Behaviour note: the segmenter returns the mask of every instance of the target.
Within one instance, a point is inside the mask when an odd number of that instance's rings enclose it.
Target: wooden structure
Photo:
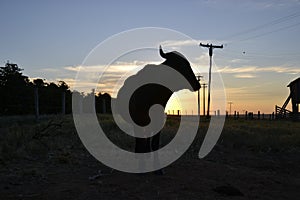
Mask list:
[[[290,85],[286,86],[290,88],[290,93],[288,97],[282,107],[276,106],[276,118],[288,118],[299,119],[299,113],[300,95],[300,78],[299,78],[288,84]],[[292,107],[292,111],[287,110],[286,107],[290,101],[291,99]]]

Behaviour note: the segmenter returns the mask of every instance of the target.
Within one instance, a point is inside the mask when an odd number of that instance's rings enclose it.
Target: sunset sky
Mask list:
[[[79,68],[90,53],[97,45],[112,36],[131,29],[147,27],[157,27],[174,30],[185,34],[189,38],[167,39],[161,42],[166,52],[176,50],[183,53],[188,59],[193,67],[194,71],[204,76],[204,82],[208,81],[208,71],[209,59],[207,49],[199,47],[199,42],[219,44],[223,44],[225,48],[214,50],[213,75],[219,72],[223,80],[227,101],[233,102],[232,111],[236,110],[241,113],[245,111],[272,113],[276,104],[281,106],[289,94],[288,83],[300,76],[300,0],[277,0],[268,1],[264,0],[242,1],[235,0],[175,1],[112,1],[30,1],[2,0],[0,4],[0,22],[1,26],[0,43],[0,53],[1,67],[9,60],[24,69],[24,74],[32,78],[42,77],[49,81],[65,80],[71,87]],[[154,48],[120,58],[113,63],[112,69],[116,69],[109,76],[115,81],[125,74],[129,75],[149,63],[159,63],[163,61]],[[112,86],[105,83],[100,87],[103,92],[109,92],[114,96]],[[182,108],[182,112],[196,113],[196,107],[187,105]],[[88,68],[98,72],[105,64],[98,62]],[[173,102],[168,109],[178,109]],[[211,110],[219,109],[216,102]],[[143,37],[145,41],[152,37]],[[88,86],[89,82],[81,83]]]

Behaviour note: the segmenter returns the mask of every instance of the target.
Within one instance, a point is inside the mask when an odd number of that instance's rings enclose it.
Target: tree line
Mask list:
[[[111,113],[111,97],[108,93],[101,94],[103,93],[94,94],[94,90],[90,93],[86,94],[75,91],[71,91],[69,86],[63,81],[58,81],[58,83],[51,82],[47,82],[43,79],[38,78],[31,81],[28,76],[27,76],[22,73],[23,69],[16,64],[7,62],[4,67],[0,67],[0,92],[1,96],[0,101],[0,115],[26,115],[35,114],[36,94],[38,95],[38,105],[40,114],[61,114],[63,105],[64,102],[64,112],[67,114],[72,112],[72,94],[80,95],[84,104],[90,96],[95,96],[95,104],[96,112],[101,113]]]

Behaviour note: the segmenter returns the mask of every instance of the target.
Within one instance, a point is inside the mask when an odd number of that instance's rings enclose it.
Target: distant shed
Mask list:
[[[295,120],[300,120],[299,110],[300,98],[300,78],[297,78],[297,79],[291,82],[286,86],[290,88],[290,93],[288,97],[282,107],[280,107],[276,105],[275,109],[276,113],[276,117],[277,119],[288,118],[292,117]],[[287,110],[286,107],[288,104],[291,99],[292,107],[292,111]]]
[[[300,102],[300,78],[297,78],[297,79],[291,82],[287,87],[290,87],[290,93],[292,101],[293,107],[293,112],[295,112],[294,108],[294,106],[297,106],[297,110],[296,112],[298,112],[298,105]]]

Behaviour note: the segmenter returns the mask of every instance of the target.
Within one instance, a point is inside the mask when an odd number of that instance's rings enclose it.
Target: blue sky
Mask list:
[[[0,45],[0,54],[1,66],[8,60],[14,62],[25,69],[24,73],[31,77],[42,77],[52,81],[74,79],[75,71],[70,69],[80,65],[89,52],[97,45],[112,35],[130,29],[144,27],[160,27],[172,29],[183,33],[198,41],[209,41],[226,45],[223,50],[216,50],[214,56],[215,65],[220,69],[226,89],[227,99],[234,102],[233,108],[242,112],[242,110],[272,112],[275,104],[282,105],[288,94],[287,84],[300,75],[299,59],[300,51],[300,1],[294,0],[262,1],[225,1],[217,0],[195,1],[76,1],[28,1],[0,0],[0,22],[1,26]],[[199,47],[199,51],[188,52],[186,56],[199,66],[208,66],[207,50]],[[207,71],[204,67],[202,71]]]

